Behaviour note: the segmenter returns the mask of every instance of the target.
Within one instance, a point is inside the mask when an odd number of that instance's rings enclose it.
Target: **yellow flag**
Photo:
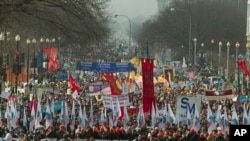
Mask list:
[[[134,57],[130,60],[131,64],[136,65],[137,61],[137,59],[138,58]]]
[[[122,88],[120,83],[117,79],[116,82],[116,84],[119,89],[121,89]]]

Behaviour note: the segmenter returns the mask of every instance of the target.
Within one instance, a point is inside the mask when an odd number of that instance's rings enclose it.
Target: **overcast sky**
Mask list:
[[[110,4],[111,4],[110,6],[112,13],[120,15],[125,15],[132,19],[133,18],[140,16],[144,17],[145,18],[151,17],[151,16],[156,14],[158,10],[158,8],[156,0],[111,0]]]

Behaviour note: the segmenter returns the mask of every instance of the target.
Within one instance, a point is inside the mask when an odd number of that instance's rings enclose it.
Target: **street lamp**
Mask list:
[[[221,41],[220,41],[218,45],[219,45],[219,57],[218,70],[218,72],[219,76],[221,72],[220,73],[221,61],[221,51],[222,45],[223,45]]]
[[[214,41],[215,43],[214,39],[211,39],[211,55],[210,53],[211,57],[210,55],[211,63],[211,67],[210,67],[212,70],[213,66],[212,68],[213,64],[213,51]]]
[[[20,55],[19,50],[19,46],[20,36],[18,35],[16,35],[15,39],[17,44],[16,45],[16,57],[15,72],[16,79],[15,86],[15,93],[17,94],[18,81],[19,69],[19,59]]]
[[[36,39],[34,38],[33,37],[32,41],[34,49],[34,67],[33,65],[34,69],[33,67],[34,78],[35,78],[36,70],[35,71],[36,67],[36,62],[35,49]]]
[[[40,61],[41,64],[40,65],[39,72],[40,74],[43,69],[43,64],[44,56],[43,51],[44,53],[43,46],[44,48],[43,42],[44,44],[45,40],[44,38],[40,38],[41,48],[40,46],[40,50],[39,54],[40,52],[39,57],[41,57],[41,63]]]
[[[52,41],[52,47],[55,46],[54,44],[56,40],[54,39],[56,38],[52,38],[51,43]]]
[[[49,38],[45,38],[47,39],[45,40],[47,44],[47,48],[49,45],[50,39]]]
[[[31,42],[29,38],[26,40],[28,50],[27,63],[27,71],[26,69],[27,73],[27,84],[29,81],[29,62],[30,58],[29,53],[30,55],[29,49],[30,47],[29,46]]]
[[[228,77],[229,71],[229,52],[230,46],[230,42],[228,41],[226,45],[227,45],[227,62],[226,66],[227,64],[226,69],[226,79],[228,79],[229,75]]]
[[[194,65],[196,65],[196,48],[197,42],[197,38],[195,38],[193,39],[194,43]]]
[[[59,37],[57,38],[58,42],[58,48],[60,48],[60,43],[61,37]]]
[[[240,74],[239,66],[237,62],[239,58],[238,57],[238,49],[240,46],[239,42],[237,41],[235,45],[236,49],[236,59],[235,57],[236,61],[237,73],[237,78],[238,90],[239,92],[240,84],[240,79],[239,72]]]
[[[192,37],[192,18],[191,13],[190,13],[185,10],[178,9],[178,11],[183,12],[186,14],[187,12],[187,14],[186,18],[188,15],[188,22],[190,22],[186,25],[189,26],[188,29],[188,53],[189,59],[188,57],[190,63],[192,59],[191,57],[192,55],[191,56],[191,51]],[[173,8],[170,8],[170,11],[175,11],[175,8],[171,7]]]
[[[246,57],[246,58],[248,69],[249,71],[249,69],[250,61],[249,63],[250,59],[249,61],[250,57],[250,45],[249,41],[247,41],[246,48],[247,48]],[[249,88],[249,83],[248,85],[249,80],[249,76],[247,76],[246,80],[247,78],[247,88]]]
[[[117,18],[119,16],[124,17],[128,20],[129,24],[129,51],[131,54],[131,35],[132,37],[131,33],[132,35],[131,30],[132,30],[131,27],[131,21],[129,17],[125,15],[117,15],[116,13],[115,18]]]

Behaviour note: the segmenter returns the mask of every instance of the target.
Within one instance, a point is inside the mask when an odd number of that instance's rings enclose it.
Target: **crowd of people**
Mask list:
[[[93,100],[94,116],[94,125],[82,128],[76,120],[75,128],[71,128],[70,125],[62,125],[60,118],[60,110],[53,116],[53,125],[45,129],[45,115],[43,112],[43,118],[38,127],[31,132],[22,122],[24,115],[22,114],[25,108],[29,122],[31,113],[29,106],[30,102],[30,93],[34,93],[39,88],[44,89],[41,101],[42,107],[46,107],[46,102],[54,100],[57,101],[66,101],[70,105],[74,100],[73,96],[66,93],[69,87],[68,80],[58,80],[56,77],[56,72],[46,79],[46,83],[29,83],[24,86],[25,91],[15,93],[13,89],[11,92],[11,96],[16,96],[15,100],[16,106],[20,114],[17,124],[17,127],[8,129],[7,125],[8,120],[4,115],[4,111],[6,110],[8,99],[2,99],[1,108],[1,115],[0,138],[9,141],[15,139],[19,139],[23,141],[35,140],[52,139],[68,141],[73,140],[118,140],[141,141],[229,141],[229,130],[222,132],[220,126],[211,132],[208,132],[207,127],[208,122],[206,112],[208,105],[210,105],[213,112],[217,111],[218,105],[222,106],[221,110],[223,113],[224,107],[231,109],[232,105],[235,104],[232,99],[226,99],[214,101],[210,101],[202,100],[200,113],[201,121],[200,120],[201,127],[199,131],[196,131],[192,128],[189,129],[186,124],[178,125],[176,124],[166,125],[162,128],[158,126],[152,127],[151,125],[150,116],[144,120],[147,120],[143,126],[139,127],[136,119],[137,115],[130,115],[130,121],[128,122],[126,127],[124,127],[122,120],[118,121],[117,125],[112,127],[100,124],[100,117],[101,113],[100,110],[103,106],[101,101],[96,100],[95,97],[89,97],[87,94],[87,84],[96,81],[103,81],[101,75],[95,75],[96,78],[93,80],[92,73],[90,77],[85,74],[84,80],[77,80],[80,90],[77,97],[80,102],[79,104],[83,104],[87,107],[91,106],[89,101]],[[155,83],[155,95],[156,103],[159,109],[163,109],[166,103],[171,104],[172,109],[175,113],[176,107],[176,98],[179,96],[195,96],[199,94],[203,94],[206,90],[203,84],[203,80],[194,80],[193,86],[170,88],[161,83]],[[142,98],[142,89],[137,86],[138,93],[133,95],[133,106],[137,107],[141,104]],[[240,105],[238,112],[240,122],[242,123],[243,105]],[[187,80],[187,78],[181,77],[176,78],[172,81],[180,81]],[[245,88],[240,92],[246,95],[248,94],[248,90]],[[232,115],[232,111],[228,110],[229,121]],[[48,87],[53,89],[53,91],[47,91]],[[36,99],[36,95],[33,95],[33,99]],[[213,86],[211,83],[210,85],[211,89]]]

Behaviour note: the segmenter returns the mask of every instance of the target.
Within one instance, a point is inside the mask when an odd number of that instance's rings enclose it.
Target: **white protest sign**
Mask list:
[[[125,94],[123,95],[114,96],[110,95],[102,95],[103,103],[104,107],[109,108],[110,108],[110,104],[111,100],[113,100],[113,104],[116,105],[116,101],[117,97],[120,105],[121,106],[130,106],[133,104],[129,101],[129,97],[126,93],[126,96]]]
[[[176,118],[180,121],[178,122],[186,123],[187,119],[187,110],[189,110],[191,114],[191,116],[193,116],[195,111],[195,106],[196,104],[199,109],[201,106],[201,97],[191,97],[185,96],[181,96],[177,98],[176,107]]]

